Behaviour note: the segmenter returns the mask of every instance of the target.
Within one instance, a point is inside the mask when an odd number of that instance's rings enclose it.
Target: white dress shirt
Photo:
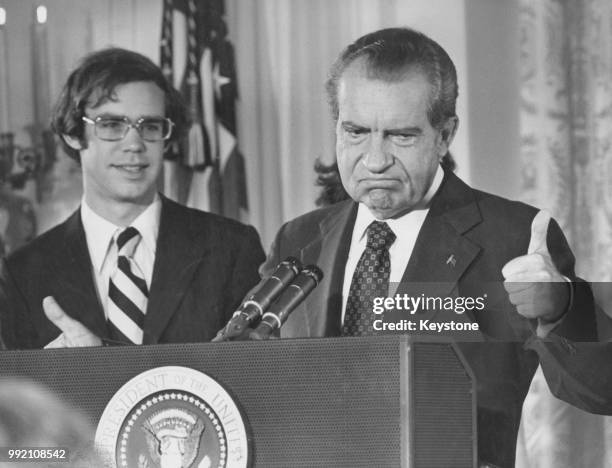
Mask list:
[[[414,210],[396,219],[384,219],[395,235],[396,239],[389,249],[390,262],[389,295],[392,296],[406,269],[418,235],[428,213],[431,200],[442,183],[444,172],[439,166],[431,185],[423,200],[426,208]],[[364,204],[360,203],[352,235],[350,248],[345,269],[342,294],[342,324],[343,322],[351,283],[354,272],[367,244],[367,227],[377,219]]]
[[[81,203],[81,217],[83,224],[94,277],[98,295],[106,317],[108,316],[108,289],[110,276],[117,264],[117,248],[113,238],[116,232],[124,230],[127,226],[117,226],[94,212],[83,199]],[[153,272],[161,211],[161,201],[157,193],[155,199],[130,225],[138,230],[141,235],[141,239],[134,253],[134,260],[143,274],[147,285],[150,289]]]

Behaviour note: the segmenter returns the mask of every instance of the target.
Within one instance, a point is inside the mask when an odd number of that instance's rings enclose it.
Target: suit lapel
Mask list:
[[[437,283],[436,290],[440,295],[446,295],[452,291],[463,274],[479,253],[482,248],[463,235],[482,220],[480,212],[471,189],[451,173],[446,173],[445,178],[442,185],[432,201],[432,205],[417,238],[412,255],[402,278],[402,283]]]
[[[472,190],[451,172],[447,172],[442,185],[432,201],[432,205],[416,240],[413,252],[396,293],[417,297],[421,296],[442,298],[456,295],[458,282],[481,251],[481,247],[464,235],[483,220]],[[441,310],[428,314],[422,315],[421,318],[434,319],[439,322],[460,321],[475,321],[473,314],[470,310],[465,314],[457,314],[450,310]]]
[[[107,331],[103,309],[98,298],[92,272],[92,265],[89,255],[85,234],[80,215],[79,209],[66,221],[66,231],[64,248],[59,250],[55,258],[55,278],[49,279],[59,286],[53,290],[58,291],[56,299],[68,314],[83,324],[99,337],[107,337]]]
[[[196,242],[188,217],[178,209],[178,205],[162,197],[162,207],[152,282],[143,331],[143,344],[157,343],[172,316],[176,311],[196,272],[210,248],[200,232],[200,239]],[[203,309],[207,306],[202,304]]]
[[[301,315],[303,321],[295,326],[302,334],[296,336],[336,336],[340,334],[340,318],[342,303],[342,287],[344,275],[344,268],[348,255],[350,244],[350,238],[357,211],[357,205],[352,202],[345,202],[321,221],[319,225],[320,235],[301,250],[301,260],[306,263],[316,263],[326,275],[319,286],[312,292],[305,302],[306,313]]]

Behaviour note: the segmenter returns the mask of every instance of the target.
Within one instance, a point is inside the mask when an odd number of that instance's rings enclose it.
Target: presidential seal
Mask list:
[[[220,384],[207,375],[193,369],[182,367],[160,367],[142,373],[133,378],[120,388],[107,405],[99,422],[96,434],[96,444],[108,468],[246,468],[248,456],[247,434],[240,411],[230,396]]]

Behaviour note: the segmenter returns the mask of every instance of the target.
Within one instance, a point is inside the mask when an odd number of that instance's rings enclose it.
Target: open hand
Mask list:
[[[43,299],[43,309],[47,318],[57,326],[62,332],[58,337],[46,345],[45,348],[85,347],[86,346],[99,346],[102,344],[101,339],[94,334],[78,321],[67,315],[52,296],[48,296]]]

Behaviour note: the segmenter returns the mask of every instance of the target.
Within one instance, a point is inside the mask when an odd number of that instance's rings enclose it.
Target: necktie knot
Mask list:
[[[367,227],[367,248],[374,250],[387,249],[392,245],[396,238],[396,236],[386,222],[374,221]]]
[[[116,239],[116,242],[119,256],[125,256],[129,258],[133,257],[135,250],[141,238],[139,231],[135,228],[130,226],[119,233]]]

